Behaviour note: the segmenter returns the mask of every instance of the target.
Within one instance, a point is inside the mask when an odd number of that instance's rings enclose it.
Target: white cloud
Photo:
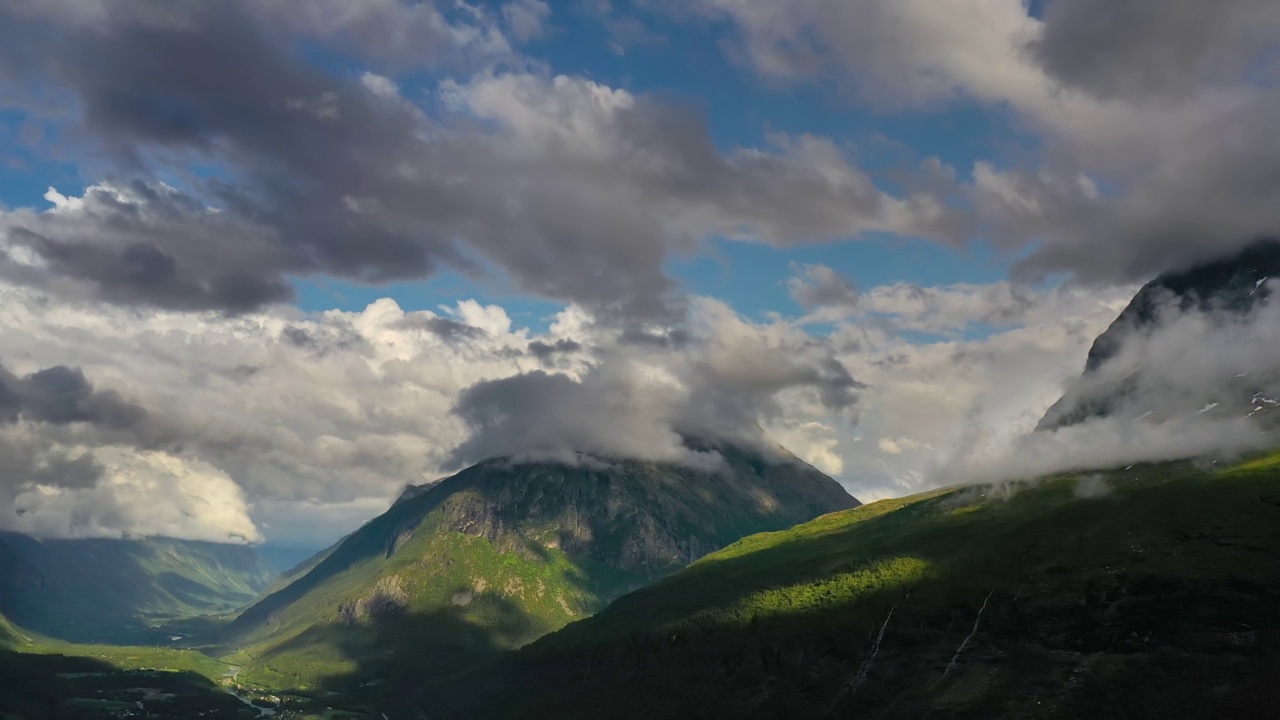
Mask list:
[[[524,42],[542,36],[546,31],[546,24],[551,12],[549,5],[541,0],[518,0],[502,5],[502,14],[512,36],[517,41]]]
[[[759,422],[785,429],[799,453],[827,469],[841,469],[830,434],[817,420],[854,402],[855,385],[824,346],[785,324],[749,324],[718,301],[697,300],[686,335],[672,335],[669,327],[639,344],[573,306],[558,314],[546,335],[515,326],[503,308],[465,300],[439,312],[406,312],[390,299],[376,301],[360,312],[329,311],[309,316],[287,309],[229,317],[214,313],[149,313],[58,299],[18,287],[0,285],[0,354],[16,377],[59,364],[80,368],[97,392],[112,392],[145,410],[146,427],[164,428],[164,449],[149,448],[128,436],[74,424],[56,427],[25,421],[9,429],[30,441],[9,455],[11,498],[0,492],[0,509],[23,507],[23,519],[4,520],[9,525],[47,534],[163,533],[191,537],[265,537],[274,542],[315,542],[319,526],[305,520],[332,522],[335,533],[390,502],[405,485],[434,481],[460,461],[496,454],[572,449],[691,462],[702,461],[681,448],[676,432],[739,433]],[[475,401],[484,383],[523,381],[544,366],[531,350],[532,343],[580,349],[558,356],[556,374],[563,386],[525,408],[510,405],[511,392],[498,392],[499,416]],[[72,488],[39,481],[55,461],[68,468],[79,452],[103,467]],[[521,413],[527,421],[486,433],[488,422]],[[208,487],[208,507],[192,503],[192,487]]]
[[[386,98],[398,98],[400,95],[400,90],[396,82],[387,77],[366,71],[361,77],[361,83],[368,89],[376,95]]]
[[[286,309],[234,317],[159,312],[146,317],[111,307],[54,300],[20,288],[0,287],[0,355],[18,376],[60,363],[82,368],[93,385],[146,408],[149,421],[182,438],[181,448],[137,449],[86,430],[12,426],[10,447],[36,432],[65,456],[12,453],[0,460],[42,478],[40,467],[69,467],[80,447],[108,469],[105,480],[54,490],[28,483],[20,493],[29,510],[20,527],[51,533],[167,532],[200,537],[261,536],[283,543],[319,543],[353,527],[387,505],[407,483],[435,481],[456,463],[499,453],[554,453],[574,449],[688,462],[706,461],[682,449],[676,432],[741,432],[758,422],[770,436],[868,500],[970,479],[1039,473],[1087,456],[1100,462],[1165,457],[1181,448],[1206,449],[1251,444],[1231,423],[1189,426],[1166,443],[1144,428],[1102,427],[1027,441],[1024,437],[1082,368],[1088,347],[1127,300],[1128,291],[1037,290],[1000,283],[929,288],[873,287],[822,336],[808,333],[808,317],[749,322],[718,301],[696,298],[684,328],[653,327],[642,339],[598,323],[579,306],[558,312],[546,334],[517,326],[502,307],[465,300],[438,312],[407,312],[386,298],[359,312],[330,311],[310,316]],[[1157,378],[1180,383],[1208,372],[1233,376],[1244,366],[1215,351],[1189,352],[1161,343],[1149,349],[1187,360]],[[534,343],[577,342],[550,374],[528,348]],[[1219,344],[1264,357],[1269,343],[1238,328]],[[1190,317],[1176,336],[1187,339],[1212,329]],[[192,504],[191,487],[211,487],[211,506]],[[144,492],[155,519],[135,514]],[[951,331],[968,323],[984,323],[983,332]],[[1082,442],[1099,443],[1099,451],[1081,452]]]
[[[223,472],[205,462],[162,453],[107,446],[90,451],[104,467],[105,473],[95,486],[71,488],[40,484],[27,485],[15,498],[16,522],[7,528],[44,537],[112,537],[161,535],[216,542],[256,542],[263,539],[248,512],[242,489]]]
[[[1050,3],[1040,19],[1025,0],[800,0],[783,4],[764,0],[699,0],[693,5],[708,16],[729,21],[740,57],[763,74],[800,81],[819,81],[852,91],[859,100],[890,111],[928,112],[969,104],[1011,119],[1015,129],[1033,138],[1033,146],[975,161],[968,181],[953,189],[974,210],[978,231],[964,223],[949,225],[955,237],[981,237],[1005,248],[1034,247],[1019,269],[1033,277],[1064,271],[1094,282],[1130,282],[1234,250],[1280,227],[1280,206],[1274,181],[1280,161],[1273,128],[1280,101],[1273,49],[1280,41],[1280,9],[1270,0],[1138,0],[1118,6],[1105,0],[1063,0]]]

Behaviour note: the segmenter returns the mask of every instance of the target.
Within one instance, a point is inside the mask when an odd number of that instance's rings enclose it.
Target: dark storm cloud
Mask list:
[[[554,366],[557,356],[573,353],[580,351],[583,347],[579,342],[566,338],[562,338],[550,343],[541,341],[533,341],[528,346],[528,352],[545,366]]]
[[[315,342],[311,335],[306,329],[294,326],[286,326],[280,333],[281,340],[296,347],[305,348],[313,346]]]
[[[633,326],[628,326],[619,334],[619,342],[624,345],[633,345],[664,349],[677,349],[683,347],[690,339],[688,332],[679,328],[656,331],[638,328]]]
[[[91,454],[63,449],[54,441],[59,432],[43,433],[35,429],[42,424],[68,430],[75,424],[89,425],[91,434],[116,440],[153,441],[156,435],[148,425],[148,416],[145,410],[110,390],[96,390],[79,368],[53,366],[22,376],[17,376],[0,363],[0,428],[13,429],[20,425],[27,429],[0,434],[0,513],[6,510],[20,489],[30,484],[67,488],[86,488],[94,486],[103,474],[103,467]]]
[[[283,273],[321,271],[355,279],[374,281],[425,274],[452,251],[438,238],[394,232],[391,219],[346,210],[357,187],[405,203],[414,187],[390,187],[384,163],[390,158],[415,156],[412,114],[400,107],[382,102],[354,83],[328,77],[293,58],[238,3],[188,4],[176,8],[149,3],[120,3],[102,26],[28,18],[10,8],[0,25],[0,54],[13,81],[52,81],[73,91],[83,106],[83,128],[126,171],[146,172],[151,151],[193,151],[204,154],[226,153],[223,159],[244,172],[242,184],[204,183],[204,192],[225,212],[211,212],[203,199],[138,178],[119,183],[119,192],[92,190],[82,209],[10,229],[10,236],[45,260],[50,275],[87,281],[103,299],[186,309],[205,307],[237,311],[292,297]],[[424,191],[415,201],[431,208],[432,196]]]
[[[1104,97],[1138,98],[1183,95],[1203,81],[1232,80],[1255,70],[1259,52],[1272,47],[1280,30],[1280,5],[1272,0],[1229,0],[1214,2],[1199,0],[1050,0],[1044,14],[1044,32],[1032,46],[1033,54],[1054,77],[1067,84]]]
[[[409,315],[396,323],[396,327],[404,329],[422,329],[447,342],[459,342],[467,340],[477,340],[485,337],[489,334],[483,329],[466,323],[439,316],[427,317],[419,315]]]
[[[96,391],[79,368],[53,366],[19,378],[0,364],[0,421],[13,423],[21,419],[58,425],[80,422],[93,424],[115,429],[128,429],[141,425],[147,417],[144,409],[125,400],[115,391]]]
[[[311,330],[295,325],[287,325],[280,331],[279,340],[291,346],[312,352],[315,356],[324,356],[335,352],[350,351],[366,355],[370,352],[369,342],[348,323],[339,321],[315,327]]]

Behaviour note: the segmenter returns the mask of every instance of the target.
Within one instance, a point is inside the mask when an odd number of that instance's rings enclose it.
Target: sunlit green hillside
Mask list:
[[[431,692],[423,702],[434,718],[765,718],[792,717],[976,718],[1230,718],[1271,716],[1280,698],[1275,681],[1280,666],[1280,456],[1269,456],[1224,469],[1193,463],[1168,464],[991,487],[943,490],[834,513],[786,531],[751,536],[652,586],[623,597],[604,610],[452,685],[462,692]]]

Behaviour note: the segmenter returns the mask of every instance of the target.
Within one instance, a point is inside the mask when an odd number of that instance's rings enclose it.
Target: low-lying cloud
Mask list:
[[[1105,469],[1139,463],[1207,457],[1228,459],[1247,452],[1277,445],[1277,416],[1271,413],[1280,403],[1280,358],[1275,354],[1276,338],[1280,337],[1280,305],[1266,300],[1245,313],[1221,309],[1182,309],[1177,299],[1167,294],[1163,303],[1153,309],[1157,322],[1130,333],[1114,355],[1072,384],[1051,416],[1072,418],[1073,424],[1011,436],[978,426],[971,428],[967,441],[935,467],[931,476],[937,484],[1036,477],[1061,471]]]

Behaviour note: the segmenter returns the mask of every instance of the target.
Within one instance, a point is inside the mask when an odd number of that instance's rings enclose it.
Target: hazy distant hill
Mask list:
[[[1142,287],[1122,313],[1092,344],[1082,377],[1049,409],[1037,429],[1050,430],[1125,411],[1140,417],[1150,408],[1127,406],[1144,373],[1141,367],[1110,377],[1104,371],[1126,344],[1159,327],[1170,311],[1221,312],[1225,317],[1242,316],[1271,299],[1270,278],[1280,279],[1280,241],[1264,239],[1235,254],[1180,271],[1163,274]],[[1170,388],[1171,392],[1187,399],[1185,403],[1168,405],[1164,412],[1194,412],[1211,403],[1220,403],[1219,413],[1269,412],[1277,405],[1274,387],[1280,379],[1245,376],[1237,378],[1205,378],[1205,384],[1218,394],[1198,396],[1195,388]]]
[[[839,718],[935,719],[1035,718],[1044,720],[1275,717],[1280,652],[1280,454],[1220,471],[1184,462],[1010,485],[941,490],[835,513],[789,530],[749,537],[663,580],[619,599],[602,612],[424,695],[422,708],[430,718],[449,720],[573,720]]]
[[[148,623],[159,620],[233,610],[253,600],[270,582],[275,574],[251,546],[157,538],[121,540],[109,539],[40,540],[16,533],[0,533],[0,611],[12,622],[46,636],[80,642],[125,642],[146,640]]]
[[[235,660],[246,667],[242,677],[277,687],[307,686],[326,678],[352,686],[456,671],[471,662],[524,643],[593,612],[618,595],[669,574],[697,558],[755,532],[778,529],[859,504],[832,479],[790,456],[719,444],[725,464],[712,472],[683,466],[581,456],[576,464],[488,460],[406,497],[321,556],[311,570],[246,610],[231,626],[232,643],[249,648]]]

